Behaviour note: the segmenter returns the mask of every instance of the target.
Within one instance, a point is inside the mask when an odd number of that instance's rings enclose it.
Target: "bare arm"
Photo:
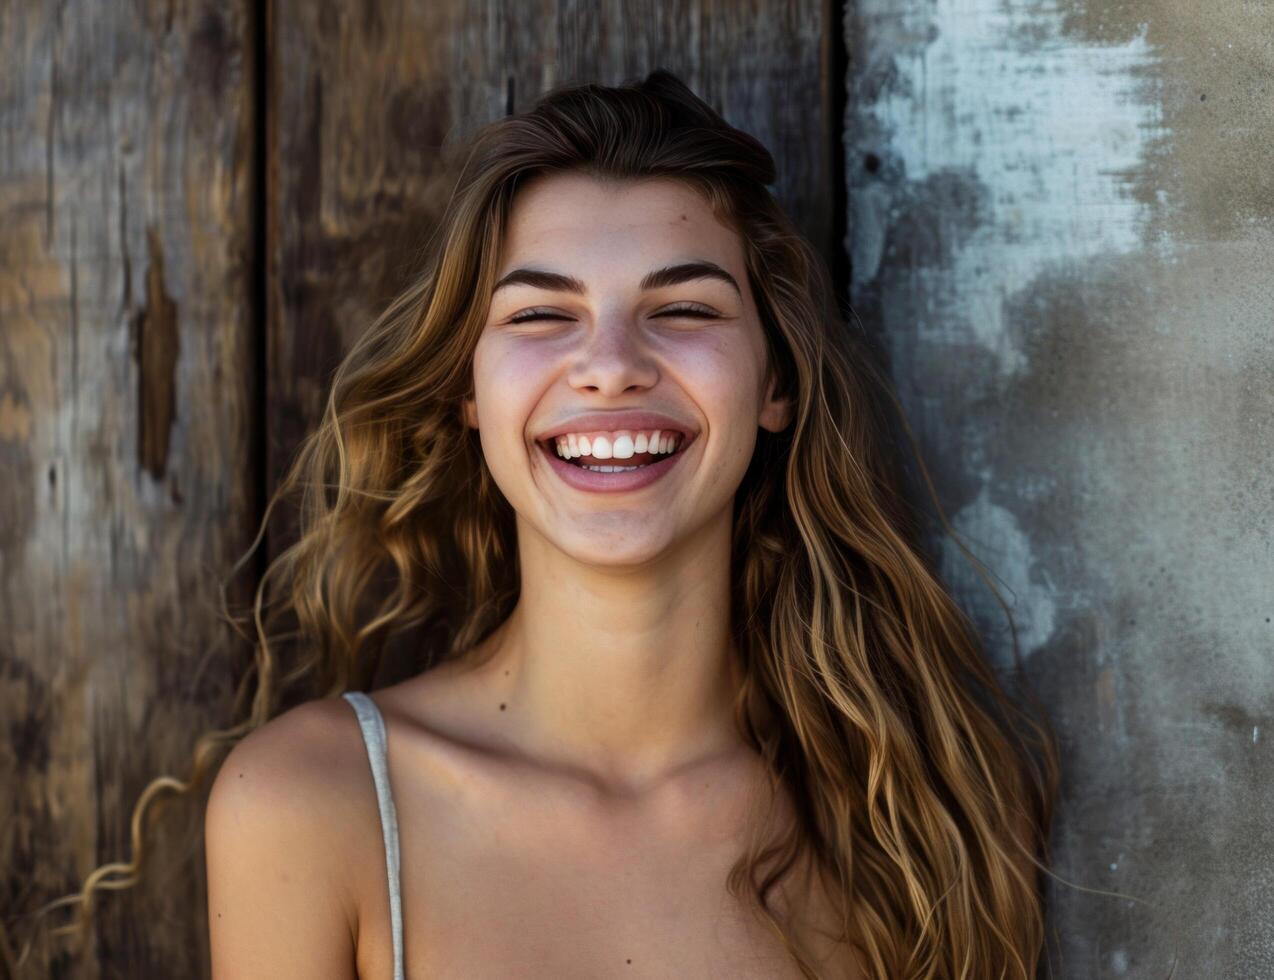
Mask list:
[[[352,898],[332,798],[339,791],[321,765],[323,731],[321,713],[304,704],[263,726],[234,747],[214,781],[204,820],[212,980],[254,980],[279,977],[305,977],[320,980],[356,980],[355,951],[356,910]]]

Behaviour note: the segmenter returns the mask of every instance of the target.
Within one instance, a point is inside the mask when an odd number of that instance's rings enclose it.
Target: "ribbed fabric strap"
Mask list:
[[[387,765],[387,742],[383,717],[372,699],[362,692],[350,691],[342,695],[355,709],[366,746],[378,801],[386,856],[394,969],[394,980],[404,980],[404,964],[401,907],[399,842],[396,810],[390,787]]]

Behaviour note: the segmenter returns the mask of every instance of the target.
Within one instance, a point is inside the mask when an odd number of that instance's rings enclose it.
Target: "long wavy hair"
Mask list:
[[[233,708],[242,721],[198,740],[187,781],[162,776],[147,787],[134,812],[134,861],[97,868],[79,893],[49,905],[78,903],[87,917],[95,889],[131,884],[140,868],[141,816],[155,792],[202,789],[231,745],[278,713],[286,696],[324,697],[371,684],[391,640],[408,634],[424,638],[425,667],[467,653],[506,618],[520,594],[514,514],[492,481],[475,431],[464,426],[459,406],[472,392],[472,359],[488,308],[511,204],[522,182],[540,173],[579,172],[609,178],[676,178],[701,192],[719,218],[739,233],[779,392],[794,401],[794,420],[780,433],[762,431],[734,502],[731,632],[744,678],[735,713],[740,731],[793,802],[796,819],[755,838],[729,873],[727,886],[773,929],[807,978],[820,974],[774,897],[787,872],[808,862],[831,897],[841,940],[855,946],[860,963],[876,978],[1033,978],[1044,944],[1043,873],[1058,780],[1055,740],[1041,710],[1029,715],[1004,691],[981,651],[973,626],[942,586],[919,547],[917,514],[906,505],[890,425],[906,421],[862,331],[839,313],[824,262],[783,213],[767,186],[776,179],[773,157],[757,139],[730,125],[673,75],[661,70],[622,86],[581,85],[552,91],[527,111],[489,124],[466,144],[458,179],[416,279],[359,338],[335,372],[320,425],[306,437],[267,509],[255,542],[232,576],[259,545],[276,503],[292,502],[295,541],[267,564],[249,608],[228,613],[254,652]],[[942,515],[922,461],[925,486]]]

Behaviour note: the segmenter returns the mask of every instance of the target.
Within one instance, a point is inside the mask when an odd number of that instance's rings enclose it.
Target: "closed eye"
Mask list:
[[[721,315],[707,307],[695,306],[680,306],[664,309],[652,315],[656,318],[678,316],[690,317],[700,319],[720,319]],[[569,320],[569,317],[551,310],[528,310],[511,317],[508,323],[522,323],[537,320]]]

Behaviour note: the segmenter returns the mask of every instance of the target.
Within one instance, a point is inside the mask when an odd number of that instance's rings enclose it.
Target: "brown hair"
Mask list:
[[[473,352],[484,323],[511,203],[521,183],[535,174],[572,171],[610,178],[672,177],[700,190],[719,217],[740,233],[779,392],[794,400],[794,422],[781,432],[759,431],[755,454],[734,499],[731,627],[744,679],[736,714],[742,732],[795,803],[797,819],[741,854],[727,881],[780,936],[805,976],[817,976],[815,965],[772,900],[775,885],[802,860],[810,862],[833,899],[842,939],[858,948],[863,966],[877,978],[1033,978],[1045,938],[1039,884],[1057,786],[1056,748],[1049,729],[1013,704],[980,652],[975,632],[921,555],[889,447],[887,407],[902,413],[862,334],[839,316],[824,263],[786,217],[767,187],[776,176],[772,155],[753,137],[731,126],[668,71],[655,71],[642,81],[615,87],[586,84],[550,92],[528,111],[489,124],[474,137],[421,274],[355,343],[334,376],[321,425],[307,437],[262,519],[262,533],[280,499],[299,503],[300,534],[268,566],[242,624],[255,652],[235,709],[243,722],[199,739],[189,781],[155,780],[137,806],[134,824],[156,786],[202,787],[230,745],[277,714],[283,693],[302,683],[309,696],[330,696],[371,681],[390,640],[411,630],[428,637],[433,662],[463,655],[505,619],[520,593],[513,513],[492,482],[475,432],[463,426],[458,407],[471,392]],[[135,875],[137,861],[95,870],[76,897],[85,911],[108,870]],[[284,671],[284,646],[296,653]]]

